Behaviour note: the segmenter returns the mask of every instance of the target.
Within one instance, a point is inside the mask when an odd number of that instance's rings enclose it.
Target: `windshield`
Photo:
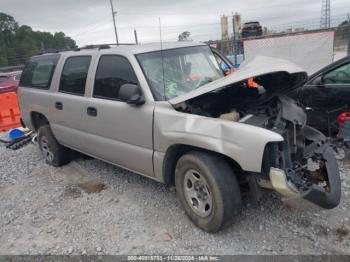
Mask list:
[[[146,53],[137,55],[137,58],[145,74],[156,100],[167,100],[184,94],[192,91],[204,85],[205,84],[218,79],[224,76],[224,74],[217,62],[214,55],[208,46],[197,46],[195,47],[190,47],[168,50]]]

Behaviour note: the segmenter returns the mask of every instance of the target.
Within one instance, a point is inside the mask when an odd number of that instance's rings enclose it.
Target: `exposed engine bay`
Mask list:
[[[279,134],[284,138],[283,142],[270,143],[266,145],[262,166],[262,174],[268,181],[270,168],[278,168],[284,170],[290,188],[302,197],[324,208],[332,208],[338,205],[340,200],[340,181],[338,168],[331,145],[327,141],[324,135],[318,131],[306,125],[306,113],[292,99],[284,95],[285,89],[283,85],[290,86],[290,75],[280,72],[273,75],[267,75],[255,78],[253,87],[248,81],[235,83],[191,99],[178,105],[176,110],[188,113],[256,126],[270,130]]]

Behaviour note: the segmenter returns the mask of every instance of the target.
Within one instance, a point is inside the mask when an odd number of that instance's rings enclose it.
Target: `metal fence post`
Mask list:
[[[348,42],[347,51],[347,55],[350,56],[350,15],[348,14],[347,13],[348,21],[348,28],[347,32],[348,30],[347,36],[348,34]]]
[[[234,43],[234,57],[235,67],[237,64],[237,58],[238,48],[236,36],[234,34],[234,41],[233,39]]]

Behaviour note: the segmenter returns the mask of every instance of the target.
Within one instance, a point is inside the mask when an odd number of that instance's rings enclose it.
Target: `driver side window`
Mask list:
[[[323,76],[323,83],[327,85],[328,84],[350,84],[350,63],[343,65],[327,73]]]

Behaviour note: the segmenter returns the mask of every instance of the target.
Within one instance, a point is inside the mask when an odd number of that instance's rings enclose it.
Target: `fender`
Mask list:
[[[261,172],[262,162],[265,147],[267,143],[283,141],[283,137],[276,133],[262,128],[249,125],[242,123],[226,121],[221,119],[205,117],[176,111],[169,105],[163,103],[155,108],[154,121],[154,149],[155,153],[165,154],[170,146],[177,144],[183,144],[205,149],[225,155],[229,157],[238,163],[244,171],[255,172]]]

